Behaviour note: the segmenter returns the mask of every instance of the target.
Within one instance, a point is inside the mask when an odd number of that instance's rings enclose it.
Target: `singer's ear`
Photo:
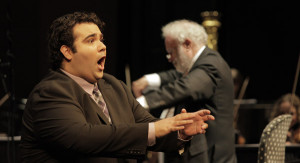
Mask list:
[[[68,46],[64,45],[62,45],[60,49],[61,53],[63,54],[66,59],[70,61],[72,59],[72,55],[73,55],[72,51]]]

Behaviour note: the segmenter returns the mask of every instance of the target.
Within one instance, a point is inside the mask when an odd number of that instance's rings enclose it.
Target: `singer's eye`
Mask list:
[[[94,39],[90,39],[89,41],[88,39],[88,43],[93,43],[94,41]]]
[[[104,38],[103,35],[104,34],[100,35],[100,41],[103,42],[104,42]]]

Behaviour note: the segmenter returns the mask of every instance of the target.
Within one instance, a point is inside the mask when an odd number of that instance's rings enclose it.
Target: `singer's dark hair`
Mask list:
[[[100,20],[96,14],[92,12],[91,13],[83,12],[75,12],[73,13],[64,15],[54,20],[51,25],[49,30],[48,39],[48,46],[50,58],[51,66],[52,69],[55,70],[61,67],[61,64],[64,57],[62,53],[60,51],[61,46],[64,45],[70,47],[73,52],[77,52],[73,45],[74,41],[73,31],[73,27],[77,24],[82,23],[93,23],[97,25],[101,31],[105,24],[104,22]]]

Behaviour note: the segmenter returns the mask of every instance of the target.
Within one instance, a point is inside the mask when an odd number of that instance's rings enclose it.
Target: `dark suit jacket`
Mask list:
[[[188,112],[195,111],[204,108],[209,109],[215,117],[215,121],[208,121],[208,126],[209,126],[205,135],[199,135],[192,139],[189,151],[190,157],[198,155],[208,150],[208,158],[210,162],[219,163],[225,163],[234,162],[235,158],[234,138],[233,117],[233,81],[231,76],[231,72],[229,67],[220,54],[206,47],[198,59],[193,65],[189,73],[184,77],[175,70],[158,73],[161,78],[162,86],[157,90],[144,94],[150,109],[166,108],[172,106],[178,106],[175,112],[179,113],[182,107],[186,108]]]
[[[20,147],[23,162],[117,162],[121,162],[125,160],[115,158],[134,158],[128,162],[136,162],[136,159],[141,158],[145,155],[147,149],[148,133],[148,123],[157,120],[141,107],[135,99],[124,83],[107,74],[98,82],[99,88],[102,93],[110,114],[112,120],[112,124],[110,124],[104,114],[93,100],[76,82],[60,71],[51,71],[33,90],[30,95],[27,102],[23,117],[23,129]],[[173,141],[177,142],[175,134],[170,134],[171,139],[168,138],[170,144],[162,142],[167,140],[163,138],[157,140],[157,144],[153,149],[176,149]]]

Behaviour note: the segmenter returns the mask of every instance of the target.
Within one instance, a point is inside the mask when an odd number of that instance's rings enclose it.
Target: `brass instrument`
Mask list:
[[[220,15],[217,11],[203,11],[205,12],[201,12],[201,17],[202,15],[203,20],[202,24],[204,28],[205,28],[208,35],[208,39],[207,44],[208,47],[214,50],[218,50],[217,46],[218,40],[218,29],[221,25],[221,22],[217,19],[219,19]]]

